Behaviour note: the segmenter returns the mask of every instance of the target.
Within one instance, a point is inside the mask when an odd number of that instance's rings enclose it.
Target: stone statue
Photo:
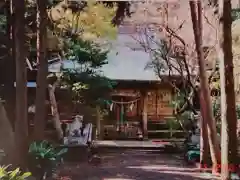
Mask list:
[[[83,123],[84,125],[83,120],[83,116],[81,115],[76,115],[74,120],[69,126],[69,131],[68,129],[69,133],[69,136],[74,137],[81,137],[79,136],[83,135]]]
[[[76,115],[74,121],[70,124],[69,124],[67,129],[68,133],[67,132],[67,137],[64,138],[64,144],[69,144],[82,145],[86,145],[90,142],[92,141],[92,125],[91,123],[85,124],[83,118],[84,117],[80,115]]]

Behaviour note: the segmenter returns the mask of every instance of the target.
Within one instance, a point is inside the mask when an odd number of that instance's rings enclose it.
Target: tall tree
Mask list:
[[[52,85],[50,84],[48,85],[48,89],[49,97],[51,105],[51,109],[53,118],[53,123],[55,127],[57,135],[58,140],[61,140],[62,139],[64,134],[63,135],[63,131],[61,125],[60,117],[59,113],[56,99],[55,92],[56,87],[59,82],[57,79]]]
[[[208,165],[209,161],[209,146],[208,133],[207,128],[206,115],[204,101],[205,103],[203,92],[204,91],[200,90],[199,95],[200,102],[201,106],[201,115],[200,119],[201,127],[200,151],[200,159],[201,167],[205,168],[203,167],[206,165]]]
[[[236,114],[235,95],[234,86],[233,65],[232,42],[232,33],[231,29],[232,25],[231,8],[231,0],[219,0],[219,13],[220,27],[219,31],[220,37],[220,50],[223,55],[223,59],[219,59],[220,63],[220,74],[221,96],[221,120],[222,124],[221,139],[221,148],[222,146],[221,155],[221,164],[222,172],[221,170],[222,179],[230,179],[230,175],[229,170],[230,169],[229,165],[236,165],[237,149],[237,119]]]
[[[212,108],[210,93],[206,71],[206,65],[204,59],[203,49],[202,42],[202,7],[201,2],[200,0],[198,1],[190,1],[191,19],[192,17],[193,28],[196,46],[196,48],[198,59],[199,70],[200,78],[200,83],[202,94],[205,98],[204,101],[201,101],[203,107],[205,107],[203,114],[204,114],[203,118],[206,118],[206,120],[208,127],[209,144],[213,166],[213,172],[215,173],[217,169],[218,165],[218,162],[220,162],[220,152],[219,145],[217,140],[217,136],[216,123],[213,117],[213,113]]]
[[[13,128],[14,128],[15,116],[15,89],[14,85],[15,79],[15,66],[13,48],[13,44],[14,46],[13,39],[13,25],[14,19],[12,5],[12,1],[10,0],[8,1],[6,1],[6,6],[5,10],[7,23],[6,30],[6,37],[8,37],[9,44],[8,42],[7,46],[8,52],[8,56],[5,56],[7,57],[3,59],[4,63],[3,69],[0,71],[4,72],[5,76],[4,80],[4,90],[3,95],[4,93],[4,98],[6,101],[5,107],[7,112],[8,119],[9,119]]]
[[[198,71],[196,58],[194,39],[188,34],[192,32],[191,27],[191,17],[187,18],[183,14],[183,12],[189,9],[189,2],[167,2],[163,1],[162,3],[145,3],[145,6],[136,7],[136,9],[132,16],[137,23],[142,23],[143,16],[149,23],[155,22],[158,27],[151,26],[151,32],[154,28],[154,33],[149,33],[149,29],[145,27],[145,32],[143,33],[146,37],[140,37],[135,39],[140,42],[140,45],[143,45],[145,50],[150,51],[152,55],[152,61],[150,65],[157,73],[160,78],[163,78],[167,71],[170,76],[178,73],[181,79],[182,84],[182,88],[179,88],[179,81],[176,83],[169,82],[169,83],[177,93],[175,100],[171,102],[174,106],[175,117],[179,120],[180,124],[184,124],[181,118],[186,110],[191,110],[196,114],[196,107],[193,99],[198,90],[196,83],[199,77],[197,76],[191,76]],[[205,123],[203,117],[201,123],[203,128],[201,128],[201,149],[201,159],[203,164],[207,164],[209,153],[209,148],[207,132],[207,124]],[[203,21],[205,29],[204,39],[205,44],[211,44],[209,36],[214,33],[212,27],[214,23],[212,19],[213,13],[206,7],[207,15],[205,21]],[[212,53],[212,48],[208,48],[206,53],[204,51],[204,60],[208,60]],[[211,83],[214,77],[211,74],[207,80]],[[148,11],[144,17],[142,8],[143,9],[147,7],[147,11]],[[158,32],[160,37],[153,38]],[[199,94],[200,101],[205,99]],[[179,16],[176,23],[175,16]],[[161,29],[160,34],[158,31],[159,26]],[[148,42],[146,47],[145,43],[147,38]],[[210,73],[214,75],[215,69]],[[204,116],[203,110],[200,115]],[[158,48],[155,49],[157,43]],[[160,39],[160,42],[155,39]]]
[[[17,148],[16,154],[17,152],[16,161],[16,165],[20,165],[20,167],[24,167],[25,165],[25,160],[27,153],[27,147],[28,149],[27,142],[28,131],[27,126],[28,128],[27,121],[27,90],[26,83],[27,79],[26,66],[26,50],[24,46],[25,44],[25,25],[24,27],[25,21],[24,17],[25,11],[25,1],[23,0],[13,0],[13,9],[15,17],[14,26],[14,32],[13,36],[14,42],[14,50],[16,65],[16,113],[15,132],[16,150]]]
[[[47,0],[37,0],[37,53],[37,62],[38,68],[37,79],[36,100],[36,112],[34,122],[34,137],[37,139],[42,139],[44,135],[45,122],[46,118],[46,109],[45,105],[47,88],[47,82],[48,66],[48,62],[46,54],[47,52],[46,39],[47,41],[47,11],[46,13],[47,7]]]

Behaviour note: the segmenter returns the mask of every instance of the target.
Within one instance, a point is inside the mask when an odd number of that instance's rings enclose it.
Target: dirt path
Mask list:
[[[215,179],[207,174],[199,173],[196,168],[184,166],[180,156],[174,155],[164,154],[159,152],[134,150],[126,150],[128,151],[109,152],[101,155],[101,163],[96,164],[82,163],[65,163],[63,167],[59,171],[59,177],[66,177],[61,179],[82,180],[183,180],[181,179],[188,180],[213,179]]]

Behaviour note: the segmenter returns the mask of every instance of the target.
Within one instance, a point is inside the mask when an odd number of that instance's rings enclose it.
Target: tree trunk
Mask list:
[[[191,16],[192,18],[193,28],[196,46],[196,52],[197,50],[199,68],[200,78],[201,92],[204,97],[204,101],[202,103],[204,102],[203,107],[205,107],[205,112],[204,112],[206,120],[208,128],[209,143],[211,155],[213,166],[213,173],[215,173],[218,169],[218,162],[220,162],[220,150],[219,145],[217,139],[217,135],[216,124],[215,120],[213,116],[212,106],[208,81],[207,77],[203,51],[202,44],[202,12],[201,1],[190,1]]]
[[[14,138],[14,133],[11,125],[7,117],[7,115],[4,107],[1,101],[0,102],[0,150],[4,150],[5,156],[1,162],[0,163],[8,164],[12,164],[13,163],[15,158],[14,157],[14,153],[16,153],[16,151],[14,151],[15,147],[13,146],[15,145]]]
[[[13,8],[15,13],[14,36],[14,44],[16,67],[16,114],[15,131],[15,135],[16,147],[17,151],[15,151],[16,155],[16,162],[20,167],[24,168],[26,164],[25,163],[28,147],[27,141],[28,133],[27,109],[27,88],[26,84],[27,80],[26,65],[26,59],[25,36],[25,21],[24,17],[25,9],[25,0],[13,0]]]
[[[14,46],[13,31],[14,19],[12,5],[12,1],[10,0],[11,1],[6,1],[7,7],[6,6],[7,26],[7,34],[9,43],[8,46],[8,55],[6,59],[3,60],[5,61],[4,63],[5,65],[2,70],[4,73],[4,84],[3,95],[5,102],[5,107],[7,114],[9,120],[11,124],[13,129],[14,129],[15,115],[15,89],[14,85],[16,73],[15,71],[14,52],[13,48],[14,50],[13,44]]]
[[[228,146],[229,142],[228,141],[227,118],[226,103],[225,80],[225,76],[224,57],[224,50],[222,46],[223,42],[223,36],[222,32],[223,28],[220,26],[223,26],[222,22],[219,21],[219,26],[220,24],[218,35],[218,58],[219,62],[220,80],[221,100],[221,177],[224,179],[229,179],[230,177],[228,163]],[[219,15],[222,16],[223,6],[223,2],[220,2],[219,0]]]
[[[219,53],[223,55],[220,60],[220,71],[221,93],[221,119],[222,123],[221,142],[222,151],[221,152],[221,157],[222,161],[221,164],[222,170],[221,174],[223,179],[230,179],[230,175],[229,170],[233,168],[229,165],[234,165],[236,168],[237,162],[236,163],[237,155],[237,122],[235,100],[233,69],[233,65],[232,42],[232,34],[231,29],[232,27],[231,7],[231,0],[223,0],[219,2],[219,10],[220,24],[219,35],[220,33],[219,41],[220,49]]]
[[[206,115],[205,113],[206,111],[204,103],[204,97],[202,92],[200,89],[199,95],[200,93],[199,99],[200,97],[201,110],[200,108],[201,112],[200,120],[201,126],[201,131],[200,148],[200,158],[201,168],[205,168],[206,165],[209,165],[209,147],[208,135],[207,128]]]
[[[47,23],[46,25],[47,19],[47,11],[46,13],[47,0],[37,0],[37,58],[38,68],[37,79],[36,100],[36,111],[34,121],[34,138],[38,140],[40,140],[44,138],[44,132],[46,121],[46,109],[45,105],[47,88],[47,81],[48,65],[48,61],[46,55],[46,40],[47,30],[46,32]]]
[[[62,131],[60,119],[58,109],[56,100],[55,95],[55,93],[56,83],[52,85],[50,85],[48,86],[49,94],[50,101],[51,105],[51,109],[53,118],[53,122],[57,133],[58,138],[60,141],[63,137],[63,131]]]

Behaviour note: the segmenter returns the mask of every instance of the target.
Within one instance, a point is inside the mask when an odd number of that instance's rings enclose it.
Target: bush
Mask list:
[[[30,155],[32,155],[36,160],[40,160],[42,159],[51,161],[55,161],[60,160],[61,156],[67,152],[67,150],[66,148],[59,150],[58,150],[54,147],[50,143],[46,141],[41,141],[43,142],[34,142],[30,145],[29,150]]]
[[[30,163],[31,172],[32,171],[34,176],[42,177],[44,176],[48,176],[52,175],[54,169],[57,165],[61,163],[62,157],[62,155],[66,153],[68,149],[64,148],[59,150],[55,147],[53,147],[53,145],[46,141],[42,141],[40,142],[34,142],[30,145],[29,149]]]
[[[166,121],[168,128],[173,130],[177,130],[181,128],[181,126],[179,122],[176,118],[173,118],[169,119]]]
[[[12,171],[9,171],[8,168],[10,166],[0,166],[0,179],[3,180],[25,180],[32,175],[30,174],[32,173],[28,172],[22,173],[19,168],[16,169]]]
[[[214,100],[212,104],[213,106],[213,111],[214,117],[219,117],[220,119],[221,115],[221,109],[219,108],[221,108],[219,103],[218,103],[216,99],[215,102]],[[237,119],[240,119],[240,104],[236,104],[236,111]]]

